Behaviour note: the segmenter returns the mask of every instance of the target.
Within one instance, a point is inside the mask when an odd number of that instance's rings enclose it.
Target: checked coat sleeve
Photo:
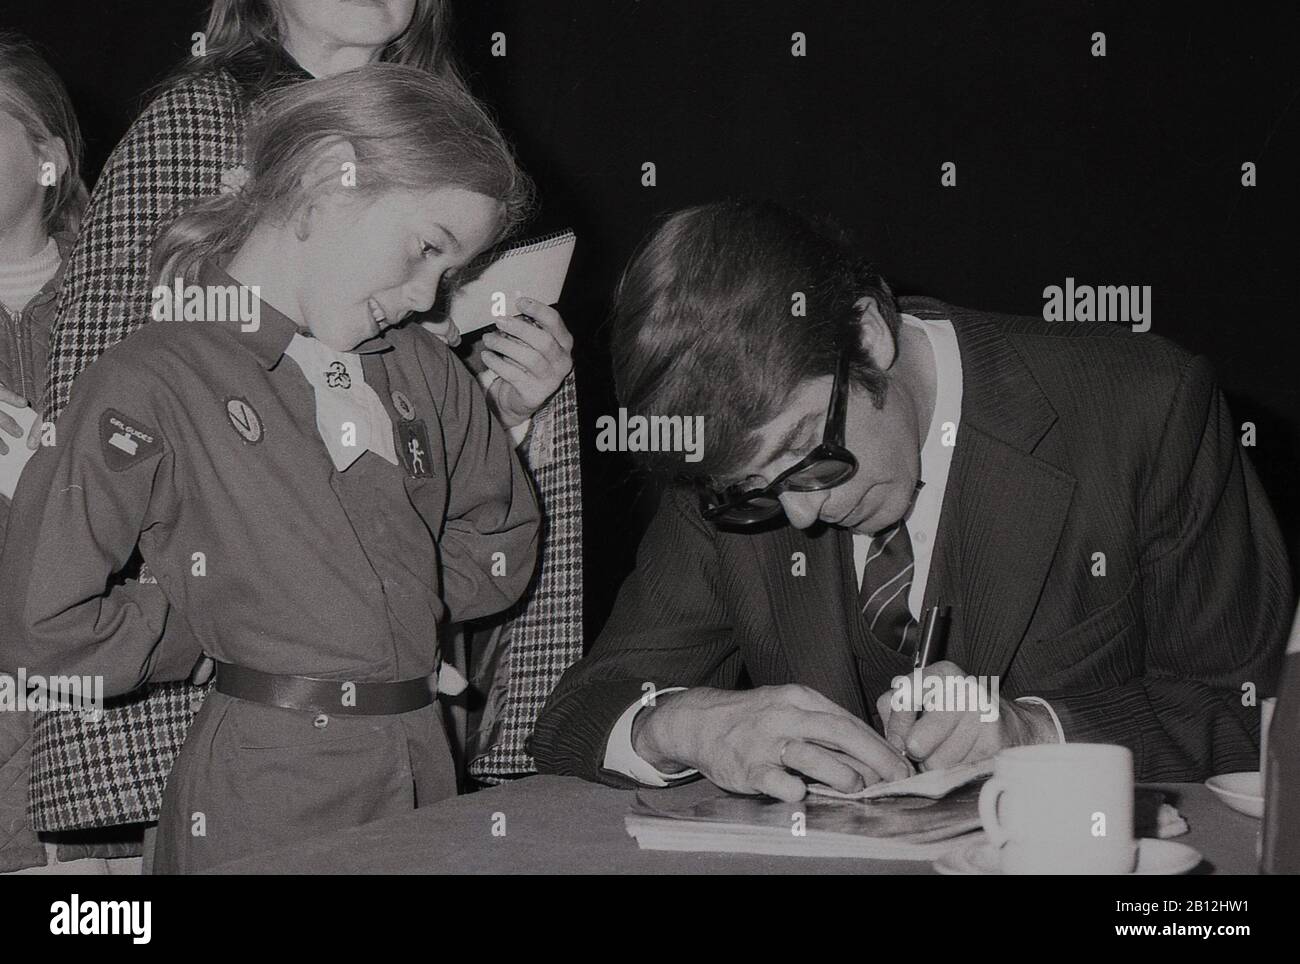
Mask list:
[[[482,732],[476,741],[487,749],[471,752],[470,773],[479,782],[494,784],[508,778],[535,772],[537,766],[525,746],[542,708],[564,672],[583,656],[582,492],[575,375],[571,372],[549,403],[534,418],[526,455],[542,515],[539,573],[521,601],[506,615],[511,621],[504,631],[508,637],[491,671],[492,680]]]

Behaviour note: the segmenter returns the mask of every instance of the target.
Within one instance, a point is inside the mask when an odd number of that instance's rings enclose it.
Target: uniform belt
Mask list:
[[[287,675],[270,674],[233,664],[216,662],[215,690],[238,699],[290,709],[313,711],[318,713],[368,716],[401,714],[428,706],[436,699],[427,676],[392,682],[358,682]]]

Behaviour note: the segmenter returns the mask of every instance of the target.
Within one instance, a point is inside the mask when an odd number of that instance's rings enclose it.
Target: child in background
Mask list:
[[[39,423],[28,433],[21,432],[10,410],[37,404],[45,393],[49,343],[57,290],[64,262],[87,202],[87,192],[79,173],[82,140],[72,104],[60,79],[29,43],[13,32],[0,32],[0,170],[5,174],[0,180],[0,455],[26,435],[32,449],[39,440]],[[0,538],[9,501],[0,494]]]
[[[82,140],[71,102],[58,76],[28,42],[13,32],[0,32],[0,456],[15,446],[37,447],[42,429],[38,418],[25,434],[14,416],[22,409],[38,404],[45,392],[50,334],[62,270],[87,200],[87,192],[79,174]],[[46,864],[46,855],[28,819],[31,718],[27,712],[0,711],[0,873]],[[2,545],[11,502],[0,492],[0,541]],[[0,673],[15,671],[0,649]]]
[[[474,378],[437,338],[403,318],[431,308],[440,284],[513,227],[531,198],[528,183],[493,123],[462,87],[407,66],[375,64],[270,94],[248,129],[248,177],[239,190],[200,202],[165,231],[153,249],[158,283],[198,290],[204,319],[150,323],[110,350],[80,376],[54,446],[39,449],[20,482],[0,572],[0,644],[38,673],[104,674],[107,695],[130,692],[147,680],[184,679],[199,659],[200,648],[168,646],[167,624],[184,620],[218,672],[166,785],[153,865],[158,872],[189,872],[435,802],[456,792],[451,755],[429,678],[439,667],[439,623],[482,617],[509,607],[528,586],[536,561],[540,517],[525,471]],[[137,546],[162,588],[157,596],[116,577]],[[180,296],[154,299],[155,318],[172,310]],[[543,326],[559,316],[537,312]]]

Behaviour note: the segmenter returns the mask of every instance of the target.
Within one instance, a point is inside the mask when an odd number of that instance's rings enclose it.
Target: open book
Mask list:
[[[674,808],[656,804],[641,793],[625,819],[626,829],[642,849],[702,852],[727,852],[795,856],[922,860],[934,860],[954,845],[955,839],[980,828],[978,809],[979,784],[989,768],[960,767],[947,779],[949,787],[938,794],[939,779],[919,785],[925,796],[898,789],[929,774],[894,782],[892,794],[879,793],[873,798],[813,793],[795,805],[765,798],[722,795]]]
[[[515,313],[515,298],[524,296],[550,306],[559,301],[576,242],[574,231],[566,230],[513,244],[497,251],[483,270],[455,291],[447,312],[462,336],[494,324],[498,318]]]
[[[877,785],[850,795],[819,785],[809,786],[810,794],[801,803],[789,804],[768,798],[722,794],[673,806],[657,804],[641,793],[625,818],[625,828],[642,849],[696,852],[724,852],[788,856],[918,860],[934,860],[981,828],[977,805],[982,784],[992,771],[992,759],[923,774]],[[1158,790],[1142,787],[1135,791],[1134,823],[1136,835],[1165,838],[1187,833],[1187,823]]]

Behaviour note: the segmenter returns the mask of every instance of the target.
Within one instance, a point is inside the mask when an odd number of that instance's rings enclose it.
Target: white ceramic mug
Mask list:
[[[986,834],[998,851],[1002,871],[1009,874],[1127,874],[1136,868],[1137,848],[1133,833],[1134,783],[1131,751],[1115,744],[1076,744],[1029,745],[1005,749],[996,756],[994,773],[980,793],[980,816]]]

